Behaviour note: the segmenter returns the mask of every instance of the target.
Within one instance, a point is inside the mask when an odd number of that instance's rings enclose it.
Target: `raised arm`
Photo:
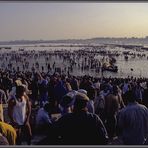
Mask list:
[[[27,109],[27,112],[26,117],[27,115],[26,119],[25,124],[28,124],[29,122],[30,117],[31,113],[31,102],[29,101],[29,97],[26,95],[25,94],[25,98],[27,102],[26,101],[27,105],[26,103],[27,107],[26,105]]]
[[[17,124],[13,117],[13,110],[15,103],[16,102],[12,99],[11,98],[8,102],[8,115],[10,119],[10,120],[12,123],[13,124]]]

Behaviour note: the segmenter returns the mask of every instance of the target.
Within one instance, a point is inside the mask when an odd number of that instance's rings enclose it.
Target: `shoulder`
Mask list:
[[[41,109],[38,109],[37,113],[40,114],[42,114],[43,110],[43,108],[39,108]]]
[[[8,101],[9,106],[10,104],[13,105],[16,103],[16,100],[14,96],[12,96]]]
[[[122,108],[119,113],[119,114],[123,114],[129,110],[130,109],[127,105],[126,107]]]
[[[72,118],[73,120],[73,116],[72,113],[68,113],[62,116],[55,122],[54,123],[53,125],[56,127],[56,126],[59,127],[67,125],[67,123],[71,121]]]
[[[0,89],[0,93],[4,93],[4,90]]]
[[[68,119],[73,119],[74,117],[73,113],[69,113],[65,114],[58,119],[58,122],[62,122],[70,120]]]
[[[145,105],[141,104],[137,104],[139,107],[144,109],[148,110],[148,109]]]
[[[138,103],[139,108],[144,111],[148,113],[148,109],[145,105],[139,104]]]
[[[87,114],[88,118],[94,120],[96,122],[101,122],[101,121],[100,117],[96,114],[90,113],[88,112]]]
[[[29,98],[27,94],[26,95],[25,93],[24,98],[27,102],[29,102]]]

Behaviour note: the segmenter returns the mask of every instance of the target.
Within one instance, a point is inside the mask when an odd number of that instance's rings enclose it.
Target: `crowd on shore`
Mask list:
[[[93,48],[93,49],[86,48],[73,51],[69,50],[64,50],[46,51],[48,50],[38,51],[32,50],[28,51],[23,49],[17,52],[13,51],[4,52],[0,54],[1,67],[0,72],[0,145],[21,145],[25,142],[29,145],[34,144],[32,140],[37,135],[42,138],[35,143],[36,145],[48,145],[53,144],[57,145],[68,144],[85,145],[89,144],[94,145],[105,145],[109,144],[124,145],[139,145],[148,144],[148,78],[124,77],[125,78],[115,77],[104,77],[103,72],[101,69],[104,64],[115,65],[117,57],[122,55],[115,51],[104,51]],[[76,74],[77,69],[84,74],[93,70],[98,74],[103,73],[97,77],[88,75],[81,76]],[[147,56],[143,54],[137,54],[123,53],[123,55],[136,57],[136,56],[141,58]]]
[[[1,68],[0,73],[0,145],[21,145],[23,141],[26,141],[28,145],[32,144],[31,141],[34,135],[43,135],[43,139],[37,142],[37,145],[48,145],[52,144],[59,145],[74,145],[101,145],[111,144],[138,145],[148,144],[148,78],[136,78],[132,77],[122,78],[116,78],[94,77],[86,75],[84,76],[75,76],[68,74],[61,74],[57,72],[50,74],[49,72],[27,71],[14,70],[13,73],[9,70],[2,70]],[[4,105],[7,105],[7,111],[5,116],[4,113]],[[7,114],[9,120],[5,119]]]

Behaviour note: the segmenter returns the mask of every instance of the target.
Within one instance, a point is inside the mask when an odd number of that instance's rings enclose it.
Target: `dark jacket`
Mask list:
[[[62,137],[60,138],[59,139],[60,143],[58,144],[71,145],[88,145],[88,144],[92,145],[107,144],[108,137],[107,134],[106,130],[101,120],[96,114],[92,114],[84,111],[82,111],[78,113],[71,113],[67,114],[62,117],[56,122],[54,126],[55,126],[57,137]]]

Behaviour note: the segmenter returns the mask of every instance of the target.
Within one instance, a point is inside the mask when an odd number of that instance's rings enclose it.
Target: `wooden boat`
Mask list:
[[[113,65],[111,65],[107,67],[102,67],[102,71],[109,71],[114,72],[118,72],[118,67]]]
[[[101,69],[103,73],[103,71],[117,72],[118,72],[118,67],[116,66],[112,63],[108,62],[104,62]]]
[[[10,49],[12,48],[10,47],[4,47],[4,48],[9,50]]]
[[[24,48],[19,48],[19,51],[24,51]]]

